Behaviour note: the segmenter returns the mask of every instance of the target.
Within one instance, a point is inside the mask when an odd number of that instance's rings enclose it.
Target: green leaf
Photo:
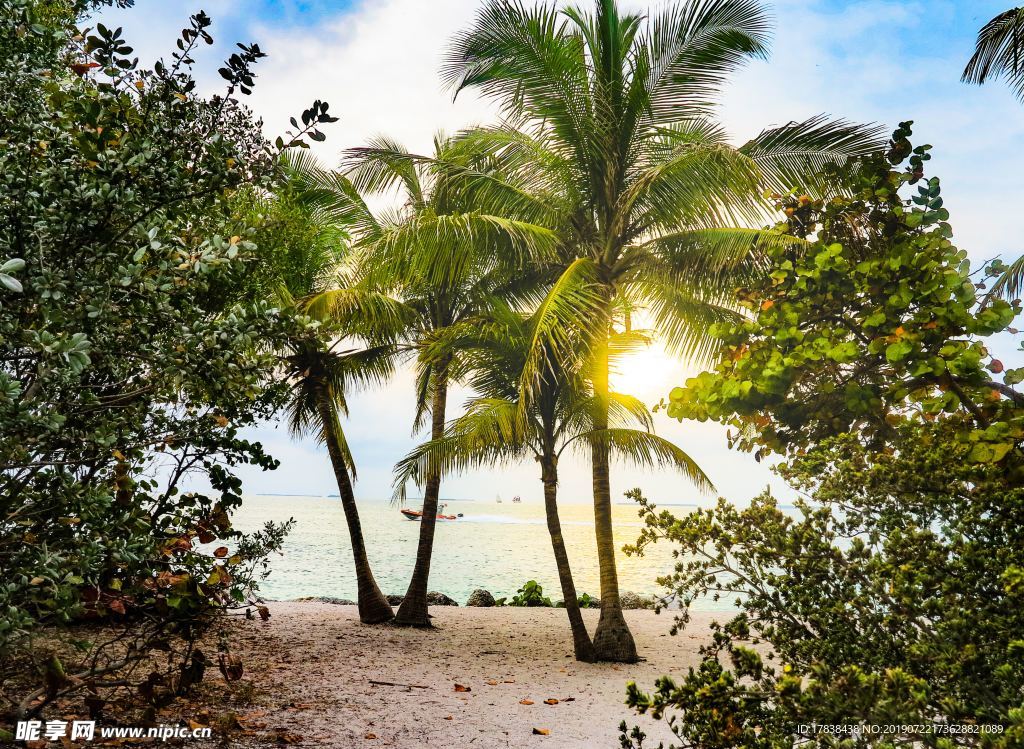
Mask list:
[[[898,341],[887,346],[885,351],[886,359],[891,362],[898,362],[904,360],[913,349],[913,344],[907,341]]]
[[[13,292],[18,293],[23,292],[23,286],[17,279],[5,273],[0,273],[0,282],[8,289]]]

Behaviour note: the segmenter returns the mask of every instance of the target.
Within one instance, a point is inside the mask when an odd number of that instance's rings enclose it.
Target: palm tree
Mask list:
[[[983,84],[990,78],[1004,77],[1019,99],[1024,100],[1024,8],[1012,8],[994,17],[979,31],[974,53],[966,66],[962,75],[962,81],[973,84]]]
[[[365,623],[382,623],[395,615],[376,583],[370,567],[353,487],[357,471],[339,417],[347,414],[347,392],[355,385],[381,383],[391,373],[394,355],[388,332],[400,325],[398,316],[384,314],[365,300],[361,305],[336,303],[330,311],[308,303],[340,281],[349,215],[335,197],[339,176],[323,171],[306,155],[291,155],[285,165],[287,179],[276,195],[258,198],[263,215],[264,251],[276,254],[271,270],[271,294],[285,306],[316,319],[318,325],[294,336],[281,354],[290,395],[287,407],[289,430],[296,436],[314,431],[328,450],[349,532],[356,572],[359,619]],[[385,342],[358,348],[342,348],[342,341],[370,330]],[[337,289],[335,297],[345,294]]]
[[[418,158],[394,142],[383,138],[348,153],[347,166],[352,189],[343,188],[349,206],[357,217],[352,226],[359,251],[360,292],[390,295],[404,312],[403,351],[415,357],[417,408],[414,429],[419,429],[429,413],[431,439],[440,438],[444,431],[449,384],[459,379],[465,369],[458,336],[475,322],[484,319],[496,300],[526,299],[530,286],[528,275],[516,271],[553,254],[557,237],[550,230],[490,212],[467,191],[456,188],[455,182],[463,178],[438,166],[454,162],[475,173],[487,166],[461,156],[449,158],[450,142],[440,135],[435,141],[435,159]],[[426,600],[442,471],[429,471],[424,478],[424,497],[416,562],[410,583],[395,620],[397,624],[430,627]],[[397,190],[402,197],[399,210],[374,213],[361,196],[385,194]],[[328,309],[355,291],[322,293],[317,303]]]
[[[962,75],[962,81],[973,84],[983,84],[990,78],[1004,77],[1018,98],[1024,102],[1024,8],[1017,7],[1004,11],[989,21],[978,33],[975,50]],[[1024,255],[1005,268],[988,293],[987,300],[1000,296],[1008,300],[1018,298],[1024,288]]]
[[[347,414],[346,390],[357,382],[383,382],[390,373],[392,354],[390,347],[339,350],[337,342],[326,344],[318,334],[294,340],[283,357],[291,389],[288,424],[293,434],[302,435],[314,429],[328,450],[348,528],[356,570],[358,610],[361,622],[371,624],[384,622],[393,619],[394,612],[375,582],[368,559],[352,483],[356,476],[355,464],[341,425],[339,414]]]
[[[592,429],[593,397],[580,373],[556,366],[551,356],[539,382],[527,399],[520,393],[520,374],[531,351],[535,321],[509,309],[495,309],[493,323],[466,336],[471,371],[470,383],[479,395],[469,403],[466,413],[449,423],[442,436],[417,447],[396,467],[396,492],[403,493],[408,480],[442,471],[462,470],[532,457],[540,464],[548,528],[573,639],[575,659],[592,663],[597,657],[581,613],[557,511],[558,461],[567,450],[601,444],[641,465],[666,465],[677,469],[704,490],[712,486],[696,463],[676,446],[652,433],[651,414],[637,398],[610,392],[612,427],[603,431]],[[637,335],[616,339],[616,345],[626,344]],[[576,364],[583,366],[586,359],[580,355]],[[627,428],[630,422],[638,424],[642,429]]]
[[[768,130],[740,148],[732,147],[713,118],[714,98],[729,74],[748,59],[766,55],[770,20],[757,0],[699,0],[673,3],[650,15],[621,13],[616,0],[595,0],[592,10],[549,3],[529,7],[518,0],[488,0],[469,29],[455,37],[443,75],[456,93],[470,87],[501,104],[507,121],[498,126],[464,133],[459,140],[477,153],[487,153],[528,190],[514,189],[489,175],[477,177],[473,189],[504,205],[506,215],[523,215],[552,228],[561,239],[563,273],[543,306],[557,319],[575,318],[591,330],[591,386],[595,402],[592,425],[599,433],[608,428],[610,336],[619,327],[629,329],[628,311],[642,309],[671,350],[686,356],[706,356],[713,344],[706,332],[712,323],[736,314],[727,301],[743,273],[756,271],[757,247],[778,237],[745,227],[765,224],[765,188],[786,192],[826,164],[877,149],[883,142],[878,131],[820,117]],[[601,578],[601,616],[593,642],[602,660],[636,661],[636,647],[621,612],[613,545],[608,443],[592,444],[594,506]],[[598,283],[597,303],[577,293],[581,284]],[[539,379],[528,367],[523,382],[528,388]],[[539,330],[556,330],[556,324],[539,319]]]

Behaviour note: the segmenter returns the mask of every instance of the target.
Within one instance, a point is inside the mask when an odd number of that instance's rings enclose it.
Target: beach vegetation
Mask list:
[[[962,82],[981,85],[993,79],[1003,78],[1019,100],[1024,101],[1024,14],[1024,8],[1014,7],[995,16],[979,30],[974,51],[962,74]],[[1024,254],[1008,264],[997,260],[993,266],[998,272],[990,287],[989,296],[994,298],[999,297],[1009,300],[1019,298],[1024,290]]]
[[[511,598],[501,598],[495,600],[495,606],[535,607],[552,607],[553,605],[550,598],[544,595],[542,586],[535,580],[529,580],[521,587],[516,592]]]
[[[447,424],[440,438],[421,444],[397,465],[396,483],[399,488],[431,471],[450,472],[532,458],[539,464],[543,485],[547,525],[566,609],[573,635],[575,656],[580,660],[593,661],[597,656],[582,618],[558,511],[559,462],[574,451],[588,458],[596,442],[607,446],[612,456],[640,466],[670,468],[690,480],[700,490],[709,491],[712,484],[697,464],[683,449],[654,433],[653,419],[647,407],[637,398],[617,392],[608,393],[611,405],[607,429],[596,430],[592,421],[594,397],[587,378],[582,373],[590,362],[585,351],[571,335],[571,327],[562,331],[560,345],[579,352],[571,368],[563,354],[563,366],[554,366],[555,358],[549,356],[539,382],[524,392],[521,375],[534,348],[541,311],[528,316],[509,308],[494,307],[489,324],[475,326],[461,335],[467,372],[466,380],[477,394],[467,405],[465,413]],[[624,333],[609,339],[622,352],[647,340],[642,334]]]
[[[295,437],[313,433],[328,451],[346,521],[356,574],[359,620],[370,625],[393,619],[393,610],[373,577],[355,496],[356,465],[342,425],[352,391],[382,383],[393,373],[396,356],[395,340],[404,322],[400,309],[386,298],[352,291],[346,304],[336,297],[330,306],[314,303],[328,289],[345,294],[350,281],[345,269],[351,211],[344,197],[347,186],[339,175],[322,169],[306,152],[290,152],[283,161],[284,177],[272,193],[253,195],[248,210],[253,215],[256,229],[254,238],[261,250],[262,261],[259,271],[247,280],[258,297],[268,299],[294,316],[309,321],[279,349],[280,371],[289,386],[284,412],[289,430]]]
[[[438,136],[432,158],[419,157],[386,138],[348,152],[344,171],[353,189],[347,193],[354,215],[351,228],[358,257],[353,260],[359,282],[348,290],[323,292],[314,304],[330,311],[350,301],[354,292],[385,295],[401,308],[405,325],[398,352],[415,363],[416,379],[416,410],[414,430],[424,427],[428,419],[431,439],[440,439],[445,427],[449,387],[466,372],[461,338],[489,319],[490,310],[498,303],[518,303],[527,300],[533,275],[522,270],[552,253],[556,238],[551,230],[502,212],[500,202],[487,202],[477,191],[466,188],[466,174],[478,174],[488,166],[477,155],[454,147],[453,140]],[[426,598],[442,474],[438,465],[421,476],[424,495],[417,559],[409,586],[395,619],[396,624],[430,627]],[[363,198],[396,190],[401,194],[402,210],[374,213]]]
[[[268,615],[254,592],[287,528],[281,523],[244,536],[232,528],[231,515],[242,501],[236,466],[276,467],[276,461],[244,434],[247,428],[276,414],[284,395],[274,376],[277,364],[270,348],[306,326],[268,302],[249,302],[233,292],[259,257],[249,226],[232,214],[229,197],[246,184],[272,189],[281,150],[317,133],[328,106],[318,102],[302,115],[303,123],[277,145],[267,142],[240,97],[250,91],[262,49],[243,44],[220,70],[225,90],[208,98],[199,95],[192,71],[194,53],[211,42],[209,16],[192,15],[171,57],[144,69],[120,30],[99,25],[85,33],[77,26],[95,3],[48,3],[2,0],[0,4],[0,216],[0,425],[0,650],[6,711],[22,719],[39,713],[56,700],[87,692],[93,710],[101,713],[111,693],[124,692],[151,711],[169,696],[188,691],[213,659],[195,647],[196,638],[230,614]],[[149,678],[124,678],[157,649],[164,654]],[[75,629],[85,621],[110,627],[110,635],[90,640]],[[186,478],[205,487],[186,491]]]
[[[680,518],[641,501],[646,526],[633,554],[656,542],[672,542],[681,555],[673,573],[662,580],[682,606],[675,629],[685,628],[695,600],[734,601],[736,614],[715,626],[698,665],[659,680],[650,694],[630,683],[627,702],[639,711],[667,718],[682,747],[704,747],[859,746],[1018,746],[1024,738],[1024,609],[1021,605],[1024,513],[1024,398],[1012,387],[1020,378],[991,354],[993,336],[1007,336],[1021,305],[986,298],[981,286],[989,271],[971,268],[965,253],[954,245],[938,178],[924,175],[930,148],[912,145],[909,121],[895,130],[889,149],[830,173],[850,194],[822,202],[791,194],[780,198],[787,209],[783,232],[808,241],[768,251],[770,268],[761,281],[739,290],[736,301],[750,311],[745,320],[715,327],[723,346],[717,365],[673,391],[667,408],[675,418],[717,421],[730,426],[732,445],[762,458],[782,458],[776,469],[791,487],[792,500],[766,491],[742,508],[724,500]],[[622,746],[641,746],[644,732],[623,726]]]
[[[758,230],[771,208],[761,195],[766,186],[783,192],[826,164],[875,149],[881,142],[875,129],[820,117],[768,130],[739,148],[730,145],[714,115],[714,102],[722,85],[745,61],[767,54],[770,18],[759,2],[735,0],[669,4],[648,14],[623,11],[615,0],[598,0],[583,7],[487,0],[471,26],[454,37],[443,76],[455,93],[470,89],[500,105],[503,124],[465,132],[458,140],[490,155],[529,190],[515,189],[488,173],[475,180],[479,190],[502,201],[508,210],[554,230],[558,240],[554,277],[539,308],[537,349],[522,377],[525,391],[541,380],[546,353],[561,351],[558,338],[571,326],[588,333],[584,345],[590,360],[587,375],[593,395],[592,426],[604,433],[612,406],[609,373],[617,353],[610,339],[633,333],[633,321],[642,315],[671,352],[693,358],[710,354],[717,343],[707,332],[714,323],[735,317],[730,291],[758,270],[759,250],[777,241],[775,232]],[[593,640],[601,660],[636,661],[636,648],[621,611],[611,518],[610,443],[598,439],[590,446],[601,587],[601,617]]]

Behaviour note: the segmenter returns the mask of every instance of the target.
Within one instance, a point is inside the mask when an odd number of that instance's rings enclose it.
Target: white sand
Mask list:
[[[631,713],[623,704],[627,680],[650,690],[660,674],[681,675],[697,661],[697,647],[707,639],[710,615],[696,615],[686,631],[672,638],[668,633],[673,619],[671,612],[626,611],[643,662],[631,665],[577,663],[573,658],[567,617],[562,609],[434,607],[434,631],[359,624],[355,607],[306,602],[270,604],[272,619],[240,627],[238,649],[246,664],[246,677],[263,693],[265,706],[242,718],[248,741],[260,746],[282,741],[300,746],[355,747],[618,747],[618,722],[637,723],[647,732],[650,747],[672,738],[665,725]],[[417,685],[427,688],[372,685],[371,680]],[[592,632],[599,612],[585,611]],[[533,728],[549,729],[550,735],[533,735]],[[456,683],[470,687],[470,692],[455,691]],[[543,704],[549,697],[560,700],[556,705]]]

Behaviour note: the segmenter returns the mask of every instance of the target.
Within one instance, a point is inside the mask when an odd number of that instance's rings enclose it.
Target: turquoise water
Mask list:
[[[542,503],[515,503],[503,501],[448,501],[447,514],[464,513],[458,520],[437,523],[429,586],[463,603],[474,588],[485,588],[498,597],[512,594],[527,580],[535,578],[554,601],[561,596]],[[326,596],[354,599],[356,595],[350,544],[341,503],[337,498],[278,496],[249,496],[235,515],[235,526],[242,531],[256,530],[269,520],[284,521],[293,517],[297,523],[285,542],[282,554],[271,559],[272,575],[260,586],[266,598],[287,600],[307,596]],[[412,570],[420,524],[406,520],[395,506],[387,502],[360,501],[359,510],[373,571],[382,591],[388,594],[404,594]],[[642,594],[663,593],[655,578],[672,570],[671,545],[656,545],[642,557],[626,557],[621,551],[622,545],[635,542],[642,526],[635,505],[616,504],[613,510],[620,588]],[[584,504],[566,504],[560,507],[561,522],[578,593],[600,594],[592,507]],[[692,508],[683,506],[668,508],[677,514],[689,512]]]

